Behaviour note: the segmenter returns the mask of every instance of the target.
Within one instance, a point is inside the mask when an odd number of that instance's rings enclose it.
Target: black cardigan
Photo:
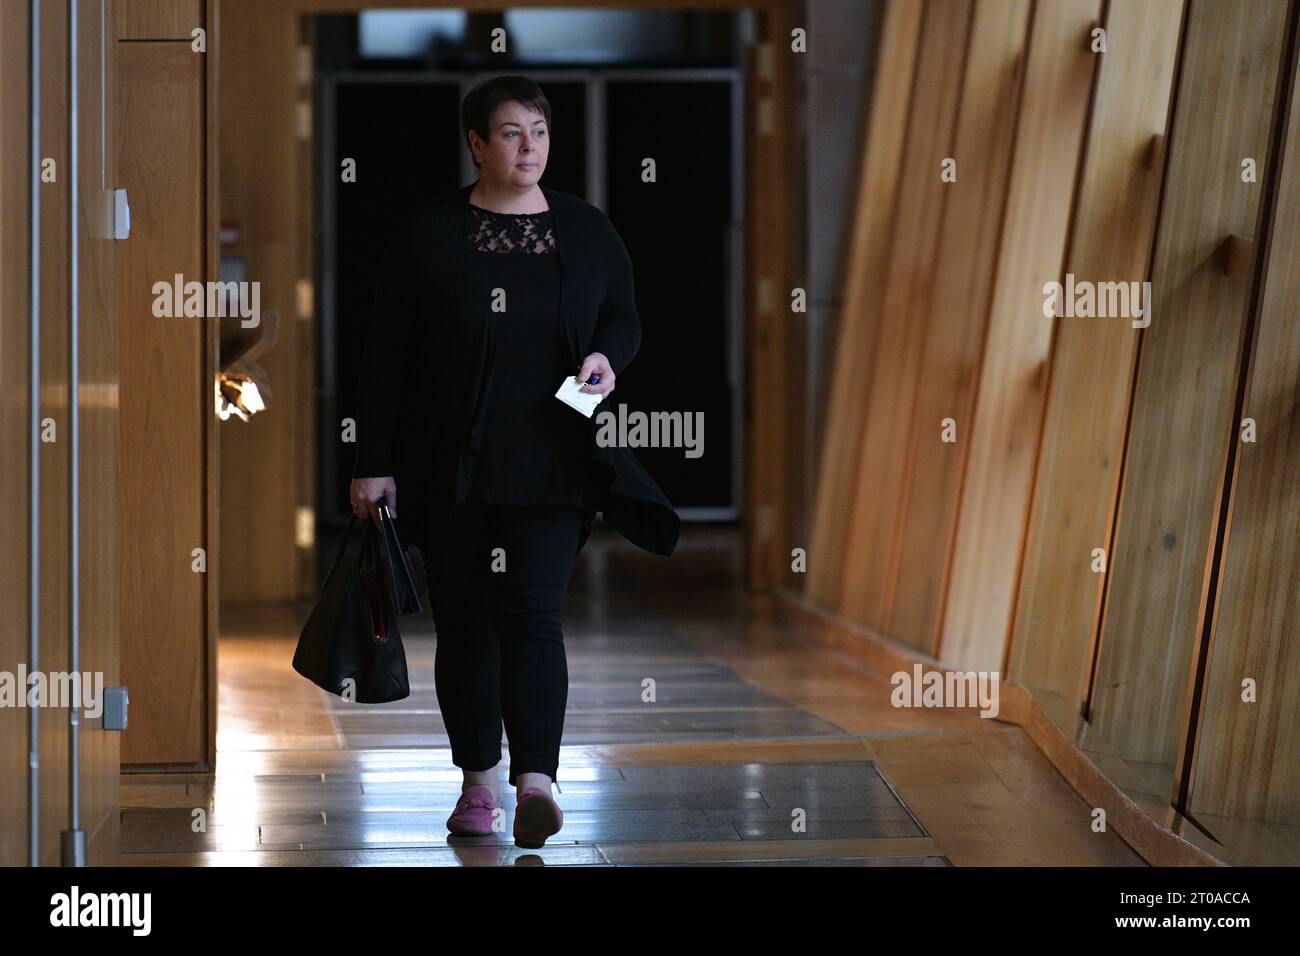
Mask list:
[[[464,279],[469,251],[467,211],[475,183],[447,190],[410,208],[400,218],[383,260],[361,364],[356,407],[356,454],[353,478],[394,476],[405,537],[423,546],[430,535],[444,528],[458,499],[458,470],[468,430],[485,383],[487,303],[467,301]],[[603,352],[617,376],[622,374],[640,347],[641,329],[634,296],[633,266],[624,244],[604,212],[571,193],[540,186],[551,209],[561,268],[560,312],[573,375],[587,354]],[[627,447],[603,447],[596,442],[600,405],[590,420],[591,467],[596,470],[604,519],[630,541],[655,554],[671,555],[679,538],[680,520],[667,498]]]

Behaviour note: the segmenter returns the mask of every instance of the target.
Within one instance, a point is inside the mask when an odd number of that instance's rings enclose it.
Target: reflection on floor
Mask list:
[[[733,529],[688,527],[672,559],[648,555],[599,524],[576,569],[565,616],[570,688],[557,793],[565,825],[540,851],[515,848],[510,834],[515,798],[500,765],[504,833],[449,840],[444,823],[461,789],[434,696],[432,623],[428,616],[402,621],[413,690],[409,699],[385,705],[349,705],[306,682],[289,667],[298,629],[309,608],[223,609],[217,771],[213,774],[123,774],[120,862],[135,865],[810,865],[883,866],[1007,865],[1143,865],[1116,835],[1092,832],[1089,809],[1018,728],[952,711],[896,709],[889,704],[889,685],[772,623],[765,600],[750,598],[739,586],[739,534]],[[643,699],[646,679],[653,679],[653,700]]]

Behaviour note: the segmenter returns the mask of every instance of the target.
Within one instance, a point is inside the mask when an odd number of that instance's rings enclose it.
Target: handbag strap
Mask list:
[[[396,528],[396,520],[389,509],[386,501],[381,501],[379,507],[381,540],[379,547],[391,584],[395,607],[401,608],[405,606],[400,599],[399,579],[404,586],[405,591],[413,600],[416,610],[412,613],[417,613],[420,606],[419,597],[412,569]]]
[[[383,549],[390,568],[394,573],[394,580],[396,572],[399,568],[393,566],[394,559],[403,566],[401,569],[409,576],[410,570],[403,547],[396,529],[395,520],[388,508],[386,502],[381,502],[379,506],[380,524],[380,532],[383,542]]]

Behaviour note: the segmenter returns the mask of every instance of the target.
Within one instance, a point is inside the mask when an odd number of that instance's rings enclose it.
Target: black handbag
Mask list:
[[[292,663],[294,670],[321,688],[356,703],[381,703],[404,699],[410,695],[407,665],[397,619],[420,611],[419,595],[386,504],[381,509],[381,526],[353,514],[316,603],[301,632]],[[360,535],[354,533],[359,521],[366,526]]]

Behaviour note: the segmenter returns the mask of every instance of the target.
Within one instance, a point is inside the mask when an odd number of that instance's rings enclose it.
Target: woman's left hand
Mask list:
[[[582,384],[580,391],[591,394],[606,395],[613,391],[615,384],[615,375],[606,356],[599,352],[593,352],[586,357],[576,378],[578,382],[589,383],[594,374],[600,377],[596,384]]]

